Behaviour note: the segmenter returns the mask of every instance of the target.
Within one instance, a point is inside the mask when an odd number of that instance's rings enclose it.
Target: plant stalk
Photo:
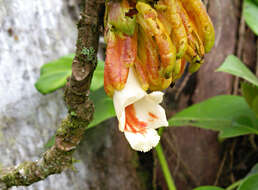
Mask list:
[[[165,179],[169,190],[176,190],[176,187],[173,179],[169,169],[167,161],[165,157],[161,143],[159,143],[156,147],[155,149],[157,153],[158,159],[160,163],[163,173]],[[163,131],[163,128],[160,128],[159,133],[161,135]]]
[[[226,188],[226,190],[232,190],[237,189],[235,188],[241,185],[239,184],[241,184],[243,180],[238,180],[240,181],[237,181]]]

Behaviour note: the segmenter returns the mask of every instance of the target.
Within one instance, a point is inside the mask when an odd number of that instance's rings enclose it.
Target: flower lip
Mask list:
[[[163,97],[163,93],[158,91],[149,94],[144,91],[141,87],[136,77],[135,72],[131,67],[128,76],[127,82],[123,90],[119,91],[115,91],[113,98],[115,110],[119,121],[119,127],[120,131],[124,132],[127,139],[132,148],[136,150],[145,152],[156,146],[158,143],[160,138],[155,129],[164,126],[168,126],[165,111],[159,104],[161,103]]]
[[[147,152],[149,151],[159,143],[160,137],[157,132],[156,130],[152,129],[147,129],[145,133],[143,134],[139,133],[135,133],[125,132],[125,136],[127,139],[130,145],[133,149],[138,151]]]

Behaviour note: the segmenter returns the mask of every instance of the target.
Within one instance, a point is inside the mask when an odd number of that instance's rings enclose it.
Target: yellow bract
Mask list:
[[[126,82],[130,67],[134,67],[137,76],[142,88],[146,91],[159,91],[165,89],[182,76],[186,67],[186,60],[189,64],[189,72],[196,72],[204,61],[204,57],[205,53],[209,52],[214,44],[215,36],[213,25],[201,0],[161,0],[157,1],[139,0],[110,0],[106,3],[105,22],[105,38],[107,42],[105,73],[105,88],[108,95],[112,96],[115,90],[122,90]]]

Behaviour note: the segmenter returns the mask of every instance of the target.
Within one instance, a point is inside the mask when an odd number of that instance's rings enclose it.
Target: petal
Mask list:
[[[144,97],[146,94],[146,93],[141,87],[132,68],[130,68],[128,78],[124,88],[123,89],[119,91],[115,91],[113,98],[113,101],[117,117],[119,121],[119,129],[122,131],[124,131],[125,125],[125,107],[126,107],[131,104],[132,104],[137,101]]]
[[[150,150],[154,147],[159,143],[160,137],[157,132],[156,130],[152,129],[147,129],[145,133],[138,133],[126,132],[124,133],[130,145],[134,150],[146,152]]]
[[[142,122],[147,123],[146,128],[151,128],[155,129],[164,126],[168,126],[168,124],[166,116],[165,111],[157,102],[161,100],[160,96],[164,95],[163,94],[156,92],[155,93],[151,93],[151,95],[148,95],[143,98],[140,100],[134,103],[134,107],[136,114],[136,118]]]
[[[151,99],[158,104],[160,104],[162,102],[164,93],[160,91],[155,91],[149,94],[149,98]]]

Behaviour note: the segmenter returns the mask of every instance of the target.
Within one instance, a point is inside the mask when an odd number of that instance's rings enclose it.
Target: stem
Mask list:
[[[240,180],[234,183],[225,189],[228,190],[232,190],[239,186],[242,182],[244,180]]]
[[[176,190],[176,185],[175,187],[174,181],[171,174],[165,157],[161,143],[159,143],[156,147],[155,149],[157,153],[158,158],[162,169],[163,173],[165,179],[169,190]],[[163,131],[162,127],[159,131],[160,136],[161,135]]]

